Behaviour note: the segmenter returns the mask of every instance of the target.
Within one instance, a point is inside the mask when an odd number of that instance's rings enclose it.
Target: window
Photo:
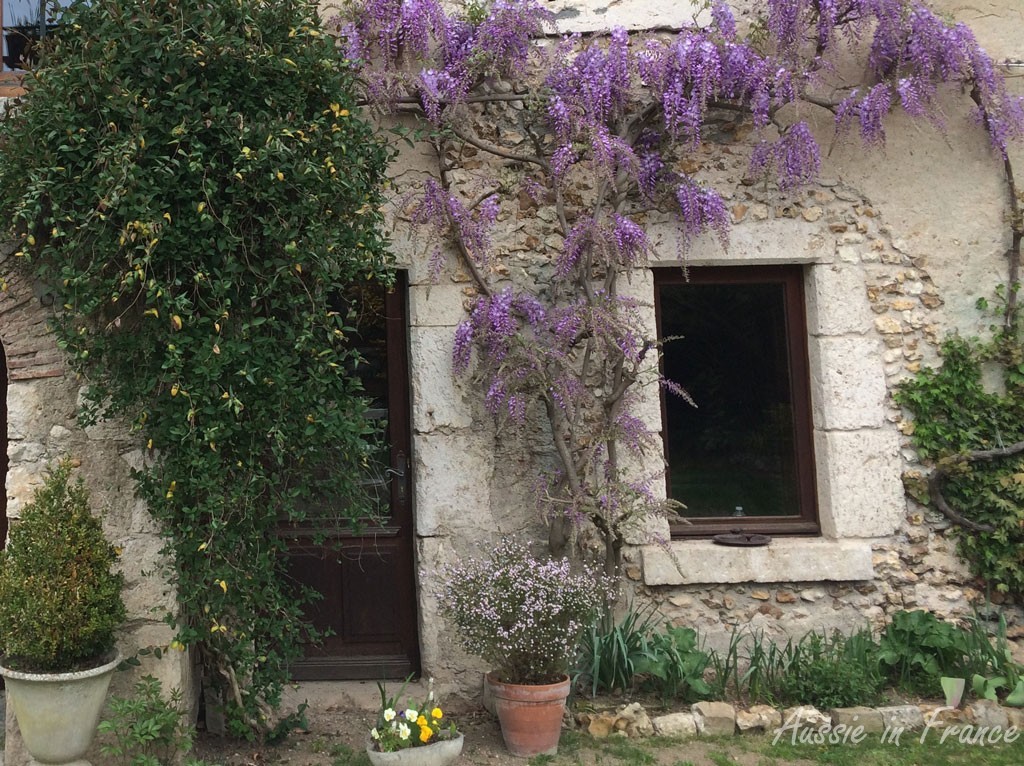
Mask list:
[[[0,0],[0,11],[3,29],[3,68],[9,70],[22,70],[34,61],[32,49],[38,42],[39,38],[55,30],[56,26],[55,22],[62,10],[71,4],[71,0]]]
[[[704,536],[737,529],[772,534],[818,534],[802,268],[798,266],[763,267],[692,267],[685,276],[679,268],[654,270],[659,337],[663,339],[662,373],[692,395],[697,407],[668,392],[662,393],[663,433],[667,464],[666,479],[668,496],[688,506],[680,513],[692,523],[673,525],[673,536]]]

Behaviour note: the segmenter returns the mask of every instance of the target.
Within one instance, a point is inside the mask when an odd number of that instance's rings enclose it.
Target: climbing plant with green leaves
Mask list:
[[[54,327],[59,344],[88,383],[84,419],[122,418],[136,430],[149,458],[136,476],[138,491],[162,526],[179,598],[175,647],[197,647],[209,682],[222,692],[234,733],[265,736],[291,660],[305,635],[300,606],[282,574],[283,541],[274,533],[282,520],[299,520],[325,498],[346,498],[335,511],[350,520],[361,515],[359,469],[371,459],[376,431],[364,416],[367,405],[357,377],[358,353],[346,344],[350,316],[338,297],[346,285],[365,280],[389,281],[389,261],[379,227],[383,172],[391,154],[355,107],[352,74],[320,27],[314,4],[298,0],[89,0],[68,9],[37,70],[26,76],[27,94],[0,124],[0,213],[16,241],[16,261],[53,294],[56,311]]]
[[[975,574],[997,591],[1024,594],[1024,470],[1024,354],[1019,334],[1014,331],[1001,331],[989,342],[953,336],[946,339],[941,348],[943,362],[939,368],[926,368],[899,388],[895,399],[914,415],[913,441],[922,457],[934,465],[927,482],[911,482],[910,491],[920,500],[940,510],[956,524],[959,552]],[[982,367],[988,364],[1000,372],[1000,387],[985,386]]]

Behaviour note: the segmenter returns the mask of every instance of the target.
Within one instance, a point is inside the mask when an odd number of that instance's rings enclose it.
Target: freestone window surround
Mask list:
[[[689,254],[689,266],[750,266],[796,264],[803,266],[815,468],[820,535],[812,537],[775,536],[769,546],[758,548],[727,548],[705,539],[673,540],[666,545],[652,544],[639,546],[644,584],[653,585],[804,581],[853,581],[874,579],[871,543],[894,534],[905,514],[899,434],[886,417],[886,383],[883,363],[884,343],[875,328],[867,297],[865,269],[859,260],[838,257],[836,252],[850,253],[850,243],[842,244],[821,227],[795,219],[776,219],[735,227],[727,252],[710,240],[697,242]],[[665,225],[650,232],[658,257],[651,262],[652,268],[679,268],[674,230]],[[649,302],[652,331],[655,325],[653,275],[651,271],[633,281],[631,292]],[[660,425],[660,397],[654,386],[645,387],[649,415]],[[647,531],[667,540],[671,536],[667,521]]]

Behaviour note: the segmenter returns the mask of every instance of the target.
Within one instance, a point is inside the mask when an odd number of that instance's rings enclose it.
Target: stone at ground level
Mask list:
[[[1009,725],[1009,717],[1006,710],[995,701],[986,699],[974,701],[968,705],[965,712],[968,721],[979,727],[998,727],[1005,730]]]
[[[881,714],[875,709],[862,706],[835,708],[830,711],[832,724],[834,728],[841,725],[847,730],[853,730],[859,727],[866,733],[883,733],[885,725]]]
[[[736,710],[732,705],[722,702],[715,702],[703,701],[694,704],[691,709],[695,719],[698,733],[704,736],[726,736],[735,734],[736,724]]]
[[[655,717],[652,721],[655,732],[661,736],[686,738],[696,736],[697,732],[697,726],[694,714],[690,712],[681,712]]]
[[[808,728],[813,729],[818,729],[831,724],[831,718],[812,706],[798,706],[785,709],[782,714],[783,725],[793,730]]]
[[[592,714],[587,713],[577,716],[577,721],[587,732],[592,738],[601,739],[608,737],[615,729],[616,716],[612,713],[596,713]]]
[[[592,713],[581,713],[576,716],[577,723],[593,737],[599,739],[606,738],[612,735],[623,735],[633,738],[653,736],[655,729],[646,711],[640,703],[632,703],[621,707],[615,711],[607,711]]]
[[[925,728],[943,728],[953,725],[961,725],[967,722],[966,711],[960,708],[953,708],[943,703],[924,703],[918,706],[922,712]]]
[[[755,705],[747,710],[740,710],[736,712],[736,728],[741,732],[761,733],[778,729],[782,724],[782,716],[780,711],[768,705]]]
[[[892,731],[899,730],[921,730],[924,726],[924,719],[921,709],[915,705],[899,705],[877,708],[878,712],[881,716],[884,726]]]
[[[618,718],[615,725],[617,731],[621,731],[631,738],[651,736],[654,732],[654,728],[650,718],[641,704],[635,702],[621,708],[618,713]]]
[[[1024,731],[1024,709],[1016,708],[1008,708],[1004,711],[1007,713],[1009,726],[1012,726],[1019,731]]]
[[[683,738],[697,736],[726,736],[745,732],[770,733],[784,727],[789,731],[835,729],[841,725],[844,731],[868,734],[881,734],[887,731],[916,731],[966,725],[1004,732],[1011,726],[1024,732],[1024,709],[1002,707],[996,701],[978,700],[962,709],[949,707],[938,702],[873,708],[862,706],[831,709],[827,715],[812,706],[797,706],[780,711],[768,705],[755,705],[745,710],[738,710],[728,703],[705,701],[691,705],[691,712],[677,712],[651,718],[639,703],[622,706],[616,712],[581,713],[576,716],[577,723],[593,737],[624,736],[639,738],[653,735]]]

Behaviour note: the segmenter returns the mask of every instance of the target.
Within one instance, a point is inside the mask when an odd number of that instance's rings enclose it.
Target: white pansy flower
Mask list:
[[[418,717],[418,712],[415,710],[410,708],[405,710],[404,715],[405,719],[410,722],[415,721]]]
[[[383,717],[385,721],[392,721],[396,716],[396,712],[393,708],[389,708],[384,711]]]
[[[379,740],[380,736],[379,732],[376,728],[372,728],[370,734],[372,739],[377,740]]]
[[[398,733],[401,739],[404,740],[408,739],[410,734],[410,728],[404,723],[399,725]]]

